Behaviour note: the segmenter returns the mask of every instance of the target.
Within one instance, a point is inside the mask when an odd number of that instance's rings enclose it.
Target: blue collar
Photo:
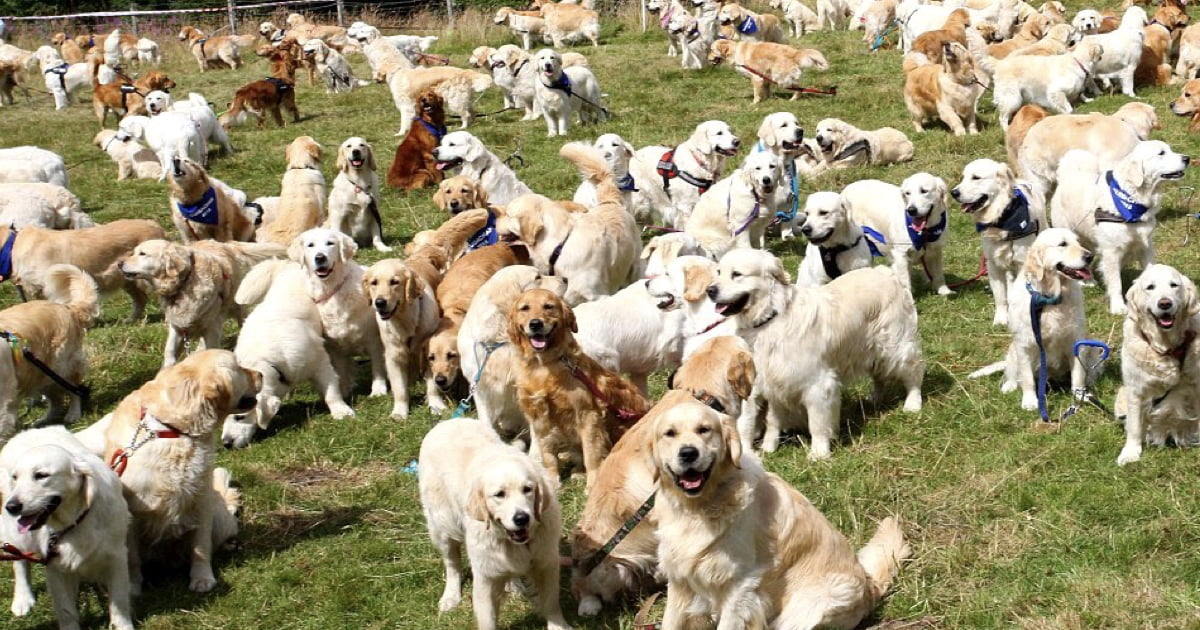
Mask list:
[[[906,228],[911,241],[915,250],[920,251],[924,249],[926,245],[936,242],[940,239],[947,227],[949,212],[943,212],[943,216],[939,223],[931,227],[928,224],[923,231],[916,230],[913,225],[913,217],[906,213],[905,217],[906,223]]]
[[[2,247],[0,247],[0,282],[7,281],[13,274],[12,250],[17,236],[17,230],[14,228],[10,228],[10,232]]]
[[[207,225],[217,225],[219,221],[219,214],[217,200],[214,187],[210,187],[205,192],[197,203],[193,205],[186,205],[177,201],[176,203],[181,213],[187,220]]]
[[[1046,296],[1035,289],[1032,284],[1027,282],[1026,289],[1030,293],[1033,304],[1040,309],[1040,307],[1062,304],[1062,295],[1050,296]]]
[[[1131,195],[1122,189],[1115,179],[1113,171],[1105,172],[1105,178],[1115,208],[1120,216],[1121,222],[1130,223],[1138,223],[1149,210],[1147,205],[1136,202]]]
[[[631,173],[628,173],[624,176],[615,180],[615,184],[620,191],[627,192],[638,192],[634,178]]]
[[[558,80],[550,84],[542,83],[545,87],[561,91],[570,96],[573,94],[570,80],[565,72],[560,72]]]
[[[484,227],[469,238],[467,242],[467,250],[472,251],[485,246],[494,245],[498,242],[499,236],[495,228],[496,215],[489,207],[487,221]]]
[[[413,120],[420,123],[434,138],[439,141],[449,132],[445,126],[437,127],[420,117],[413,117]]]
[[[740,33],[749,35],[758,32],[759,26],[753,16],[748,16],[737,28],[738,32]]]
[[[1020,189],[1014,188],[1012,199],[995,223],[976,223],[975,228],[978,233],[987,229],[994,228],[1008,233],[1002,240],[1009,241],[1015,240],[1038,232],[1040,228],[1039,222],[1031,217],[1028,200]]]
[[[868,247],[872,257],[882,257],[883,255],[878,245],[886,245],[887,241],[883,234],[872,228],[864,225],[860,227],[866,237]]]

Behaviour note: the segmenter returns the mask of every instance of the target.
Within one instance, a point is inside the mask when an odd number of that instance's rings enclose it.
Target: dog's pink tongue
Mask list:
[[[680,486],[686,490],[695,490],[700,488],[703,483],[703,475],[697,471],[689,471],[680,476],[679,480]]]
[[[531,345],[536,349],[544,349],[547,345],[547,340],[542,338],[531,338],[530,341]]]
[[[17,521],[19,533],[24,534],[29,532],[36,521],[36,517],[22,516]]]
[[[1173,326],[1174,322],[1173,316],[1162,316],[1158,318],[1158,322],[1161,326],[1165,328],[1169,328]]]
[[[449,167],[449,163],[439,162],[435,164],[435,168],[440,171],[445,169]]]
[[[927,217],[914,217],[912,221],[913,228],[918,232],[924,232],[927,226]]]

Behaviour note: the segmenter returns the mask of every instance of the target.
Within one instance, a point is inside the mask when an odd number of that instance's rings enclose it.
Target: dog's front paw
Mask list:
[[[330,411],[332,417],[337,420],[353,417],[356,415],[354,410],[345,403],[331,406]]]
[[[1030,392],[1026,392],[1022,394],[1021,407],[1024,410],[1034,410],[1038,409],[1038,405],[1037,394]]]
[[[1007,328],[1008,326],[1008,319],[1006,311],[1005,313],[995,313],[992,324],[994,326],[1001,326]]]
[[[32,592],[21,592],[19,588],[14,594],[11,606],[11,611],[14,616],[19,617],[23,617],[29,614],[32,610],[36,602],[35,597]]]
[[[1118,466],[1124,466],[1127,464],[1140,461],[1142,449],[1140,445],[1126,445],[1121,451],[1117,459]]]
[[[447,612],[458,606],[461,601],[461,593],[446,593],[440,598],[438,606],[439,612]]]
[[[820,442],[814,442],[811,447],[809,452],[808,459],[811,461],[827,461],[831,459],[831,451],[828,443]]]
[[[392,410],[391,414],[391,418],[398,420],[406,420],[409,414],[409,408],[407,404],[402,405],[395,405]]]
[[[390,252],[394,249],[382,243],[375,243],[374,246],[377,251],[384,252]]]
[[[193,576],[190,581],[189,588],[192,591],[200,593],[205,593],[210,591],[216,586],[217,582],[214,576],[210,575]]]
[[[431,412],[438,414],[444,414],[448,409],[447,405],[440,396],[435,395],[427,397],[427,405]]]
[[[386,396],[388,392],[387,381],[382,379],[373,381],[369,396],[372,397]]]
[[[903,408],[905,412],[913,413],[921,411],[923,404],[922,397],[920,391],[916,391],[909,394],[906,398]]]
[[[602,604],[601,599],[593,595],[588,595],[581,598],[578,607],[578,612],[579,616],[595,616],[602,610]]]
[[[947,296],[955,294],[955,291],[946,286],[947,285],[943,285],[937,289],[937,294],[941,296]]]
[[[1016,381],[1006,379],[1001,383],[1000,391],[1005,394],[1010,393],[1017,390],[1018,385]]]
[[[1127,313],[1127,309],[1124,303],[1116,302],[1110,304],[1110,313],[1113,315],[1124,315]]]

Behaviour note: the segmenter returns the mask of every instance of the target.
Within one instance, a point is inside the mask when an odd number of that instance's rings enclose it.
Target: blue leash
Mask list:
[[[506,342],[478,342],[476,349],[476,356],[478,359],[478,346],[482,346],[485,351],[476,374],[471,385],[468,395],[462,399],[451,416],[451,419],[461,417],[469,410],[479,383],[488,360],[494,351],[508,343]]]
[[[1027,283],[1026,288],[1031,295],[1030,308],[1031,325],[1039,352],[1039,366],[1037,386],[1037,392],[1038,410],[1043,422],[1050,422],[1046,401],[1046,394],[1048,375],[1046,356],[1041,332],[1040,317],[1045,306],[1061,304],[1062,296],[1048,297],[1035,290],[1031,284]]]
[[[1073,390],[1073,401],[1069,408],[1062,414],[1060,421],[1065,420],[1078,412],[1082,403],[1090,403],[1110,416],[1116,417],[1090,389],[1097,377],[1099,368],[1107,361],[1111,353],[1110,347],[1102,341],[1091,339],[1083,339],[1075,342],[1073,349],[1073,354],[1083,367],[1086,373],[1084,386]],[[1091,362],[1085,361],[1082,351],[1088,348],[1095,348],[1101,351],[1099,358]]]

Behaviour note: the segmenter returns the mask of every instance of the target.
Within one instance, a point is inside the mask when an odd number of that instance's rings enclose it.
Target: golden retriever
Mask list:
[[[1192,79],[1187,82],[1182,89],[1180,96],[1171,102],[1170,109],[1174,115],[1191,118],[1188,130],[1192,133],[1200,132],[1200,80]]]
[[[939,118],[957,136],[978,134],[977,103],[987,87],[981,80],[974,61],[967,48],[957,43],[950,43],[944,47],[942,64],[924,65],[909,69],[905,73],[904,100],[917,132],[924,132],[924,124],[928,119]]]
[[[747,9],[736,2],[723,3],[715,19],[720,25],[733,28],[735,40],[747,42],[770,42],[782,44],[787,40],[779,18],[771,13],[756,13]]]
[[[656,505],[659,564],[668,585],[663,628],[685,628],[715,620],[721,628],[854,628],[876,608],[910,552],[896,517],[884,518],[872,539],[856,554],[846,539],[805,496],[774,473],[766,472],[753,454],[743,453],[738,433],[727,417],[699,403],[683,403],[660,414],[653,425],[651,453],[660,490]]]
[[[379,252],[390,252],[391,248],[384,244],[382,234],[382,219],[379,207],[381,191],[373,148],[363,137],[350,137],[339,146],[336,161],[338,172],[329,192],[327,227],[340,231],[352,237],[361,248],[371,244]]]
[[[533,441],[541,455],[542,463],[555,479],[559,478],[559,452],[581,448],[588,487],[592,487],[600,464],[607,455],[612,443],[650,407],[637,388],[614,373],[600,366],[580,349],[574,337],[577,327],[573,313],[565,301],[553,292],[543,289],[534,289],[523,294],[509,310],[509,341],[518,351],[514,367],[518,401],[529,422]]]
[[[581,6],[566,3],[552,2],[543,2],[540,7],[545,23],[545,34],[549,36],[554,48],[563,48],[567,41],[586,39],[590,41],[594,46],[598,46],[600,31],[600,16],[597,11],[586,9]]]
[[[203,167],[190,159],[175,156],[171,162],[171,168],[168,173],[169,195],[172,211],[172,219],[184,243],[192,243],[205,239],[221,241],[248,241],[253,238],[255,229],[254,220],[246,214],[238,200],[231,195],[228,186],[221,184],[215,185]]]
[[[133,594],[140,593],[142,557],[157,546],[166,552],[184,545],[190,559],[190,590],[208,593],[216,584],[211,562],[213,550],[236,534],[240,493],[231,486],[228,470],[214,467],[217,431],[224,418],[235,411],[248,412],[254,408],[262,377],[258,372],[240,368],[232,351],[210,349],[198,352],[162,371],[152,380],[125,398],[111,414],[76,435],[119,473],[133,518],[128,557]]]
[[[933,63],[941,63],[943,58],[943,49],[951,43],[957,43],[964,47],[968,45],[966,38],[966,29],[971,26],[971,19],[968,10],[959,8],[950,13],[941,29],[923,32],[914,40],[910,52],[922,53]]]
[[[836,118],[827,118],[819,121],[815,128],[814,138],[821,151],[820,159],[831,168],[842,168],[865,165],[888,165],[911,160],[914,152],[913,144],[904,133],[897,129],[889,127],[884,127],[871,131],[860,129],[851,124]]]
[[[234,300],[238,286],[245,272],[254,264],[268,258],[283,257],[287,249],[274,243],[224,243],[208,240],[196,242],[190,246],[162,240],[149,240],[139,244],[127,257],[116,264],[127,279],[142,283],[157,295],[169,330],[162,367],[173,365],[183,350],[190,350],[192,341],[197,341],[200,349],[220,347],[224,322],[231,318],[242,320],[242,310]]]
[[[789,89],[802,87],[801,81],[804,70],[815,68],[821,70],[829,69],[828,63],[820,51],[813,49],[800,49],[777,43],[749,41],[736,41],[720,39],[711,44],[707,60],[714,66],[726,61],[740,74],[748,78],[752,84],[753,104],[773,95],[773,86]],[[791,100],[797,100],[801,92],[794,89]]]
[[[302,233],[321,224],[324,217],[325,207],[325,180],[320,169],[322,147],[311,136],[300,136],[291,142],[285,150],[287,169],[283,177],[279,204],[276,212],[269,222],[265,217],[262,225],[257,231],[255,240],[288,245]]]
[[[1033,45],[1042,39],[1052,25],[1051,18],[1041,14],[1036,14],[1027,19],[1015,36],[1007,40],[997,43],[988,45],[988,55],[994,59],[1002,59],[1025,47]]]
[[[1032,127],[1050,115],[1047,110],[1037,105],[1023,105],[1016,113],[1011,120],[1008,128],[1005,132],[1005,143],[1008,165],[1015,171],[1019,171],[1019,156],[1025,138]]]
[[[49,267],[44,273],[46,300],[32,300],[0,311],[0,329],[8,337],[2,341],[7,347],[0,354],[0,441],[9,438],[20,429],[20,412],[23,405],[33,396],[46,393],[49,404],[46,415],[39,423],[62,422],[69,425],[81,418],[83,400],[73,393],[68,407],[64,408],[62,394],[47,375],[22,353],[27,352],[71,383],[81,386],[87,370],[87,357],[84,346],[84,335],[98,314],[98,290],[92,278],[76,267],[62,264]]]
[[[458,175],[448,178],[439,183],[435,192],[432,197],[434,205],[443,211],[452,214],[457,214],[465,210],[489,207],[488,200],[488,191],[480,182],[464,175]]]
[[[1177,80],[1184,81],[1189,81],[1197,78],[1197,73],[1200,69],[1200,24],[1192,24],[1183,30],[1178,40],[1178,58],[1174,73]]]
[[[515,448],[504,444],[485,423],[463,417],[440,422],[423,439],[418,460],[420,496],[430,538],[445,566],[445,587],[437,608],[444,613],[454,608],[461,602],[463,575],[461,565],[464,547],[472,570],[473,586],[472,602],[478,629],[495,630],[500,603],[507,584],[519,579],[528,583],[533,606],[546,621],[548,630],[568,630],[559,602],[560,567],[558,549],[561,527],[561,510],[552,480],[534,460]]]
[[[134,303],[128,321],[137,321],[143,317],[147,297],[142,288],[124,278],[116,266],[117,262],[128,255],[137,244],[150,239],[164,239],[167,235],[155,221],[140,219],[125,219],[94,227],[71,230],[51,230],[35,227],[27,227],[19,231],[0,225],[0,281],[11,279],[18,283],[33,299],[42,298],[49,283],[48,272],[51,266],[60,263],[74,265],[93,277],[102,293],[123,289]],[[4,252],[8,252],[8,264],[4,262]]]
[[[1046,56],[1011,55],[995,64],[993,99],[1001,126],[1006,129],[1012,116],[1023,104],[1030,103],[1053,109],[1062,114],[1070,114],[1073,110],[1071,100],[1091,101],[1085,93],[1094,69],[1103,57],[1104,49],[1098,42],[1084,40],[1068,53]]]
[[[1197,425],[1198,409],[1195,388],[1200,378],[1200,347],[1194,340],[1200,325],[1200,304],[1193,281],[1173,267],[1156,263],[1146,268],[1126,292],[1129,308],[1124,321],[1121,354],[1122,383],[1117,395],[1115,412],[1125,427],[1126,439],[1116,463],[1123,466],[1140,460],[1144,442],[1161,447],[1170,439],[1178,446],[1191,446],[1200,443],[1200,429]]]
[[[197,62],[202,73],[211,68],[229,67],[236,70],[241,66],[240,50],[236,38],[232,36],[221,36],[209,37],[193,26],[183,26],[178,35],[178,39],[183,42]]]

